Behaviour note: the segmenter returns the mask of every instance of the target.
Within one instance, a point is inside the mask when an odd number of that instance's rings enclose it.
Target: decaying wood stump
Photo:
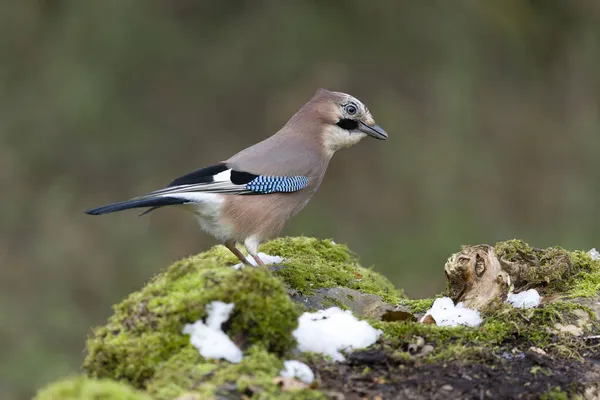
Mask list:
[[[456,302],[463,302],[465,306],[480,310],[497,301],[504,302],[510,290],[516,293],[532,288],[547,296],[547,302],[556,296],[563,297],[568,294],[574,284],[580,280],[578,276],[592,270],[592,261],[587,253],[580,251],[567,251],[558,247],[543,249],[533,248],[520,241],[514,240],[499,243],[495,246],[484,245],[464,246],[461,251],[451,256],[445,265],[449,296]]]
[[[504,301],[507,296],[511,280],[509,273],[504,271],[495,251],[494,247],[486,245],[466,246],[462,251],[451,256],[444,267],[448,283],[449,296],[456,302],[463,302],[468,308],[480,309],[496,300]]]

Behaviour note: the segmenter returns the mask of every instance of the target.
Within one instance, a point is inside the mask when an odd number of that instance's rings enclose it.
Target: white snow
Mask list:
[[[452,327],[461,325],[470,326],[478,326],[482,321],[482,320],[478,311],[465,307],[463,303],[459,303],[455,306],[452,300],[448,297],[443,297],[435,300],[431,308],[426,313],[421,320],[421,323],[427,315],[431,315],[438,326],[448,326]]]
[[[367,347],[373,344],[382,333],[382,331],[374,328],[365,321],[360,321],[348,310],[344,311],[337,307],[332,307],[325,310],[320,310],[313,313],[305,312],[299,317],[299,326],[293,333],[298,343],[298,350],[329,355],[335,361],[341,361],[345,359],[340,351]]]
[[[512,304],[515,308],[531,308],[536,307],[540,304],[541,298],[537,290],[533,289],[529,289],[529,290],[515,294],[511,290],[508,294],[507,302]]]
[[[284,260],[282,257],[278,256],[273,256],[260,252],[259,251],[258,256],[263,262],[268,265],[269,264],[273,264],[280,263]],[[246,257],[246,258],[248,262],[252,265],[256,267],[257,266],[256,262],[253,257],[249,256]],[[245,268],[245,265],[243,263],[238,263],[231,267],[236,270]]]
[[[588,253],[592,260],[600,260],[600,252],[597,251],[596,248],[592,248]]]
[[[280,371],[280,376],[288,378],[295,378],[305,383],[310,384],[314,381],[314,374],[309,366],[299,361],[293,360],[284,361],[284,369]]]
[[[182,333],[190,335],[190,341],[193,346],[197,348],[202,356],[208,359],[224,359],[233,363],[237,363],[241,361],[243,357],[242,352],[221,329],[221,325],[228,320],[234,307],[233,303],[226,303],[219,301],[214,301],[206,306],[207,315],[206,323],[200,320],[192,324],[186,324]]]

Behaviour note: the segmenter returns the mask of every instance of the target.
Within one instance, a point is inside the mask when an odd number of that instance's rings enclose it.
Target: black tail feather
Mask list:
[[[139,215],[139,216],[143,216],[153,211],[162,207],[164,207],[164,205],[159,205],[161,206],[154,206],[150,208],[147,209],[140,214]]]
[[[148,212],[155,208],[171,205],[178,205],[188,203],[188,201],[179,198],[171,197],[161,197],[157,198],[135,199],[115,203],[85,211],[86,214],[93,215],[100,215],[135,208],[139,208],[152,207]]]

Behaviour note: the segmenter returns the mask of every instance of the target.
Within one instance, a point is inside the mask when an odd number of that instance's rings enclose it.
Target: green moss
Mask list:
[[[206,316],[205,306],[212,301],[218,300],[235,304],[234,311],[223,329],[243,350],[251,345],[258,345],[275,354],[282,354],[292,348],[294,341],[291,333],[296,327],[300,310],[289,298],[280,281],[267,271],[254,268],[236,270],[226,267],[237,261],[221,246],[217,246],[207,252],[179,261],[157,276],[141,290],[134,293],[114,308],[115,312],[106,325],[97,329],[87,343],[87,355],[83,367],[90,376],[126,380],[136,387],[144,387],[145,382],[152,377],[157,367],[182,348],[189,342],[189,337],[181,333],[183,326]]]
[[[567,290],[569,297],[586,297],[588,298],[597,296],[600,292],[600,260],[592,260],[590,256],[587,252],[579,251],[574,251],[570,253],[571,260],[575,265],[579,266],[579,270],[577,274],[572,277]]]
[[[361,267],[356,258],[345,245],[335,244],[330,240],[320,240],[313,238],[301,237],[297,238],[280,238],[264,244],[260,250],[271,255],[277,255],[286,259],[283,263],[286,267],[276,271],[275,275],[283,279],[286,284],[303,294],[311,294],[314,290],[322,288],[345,287],[380,296],[383,300],[391,304],[397,304],[404,295],[385,277],[367,268]]]
[[[399,304],[409,308],[411,312],[417,314],[424,313],[431,308],[436,298],[430,298],[428,299],[418,299],[414,300],[408,299],[401,299]]]
[[[392,322],[370,321],[372,326],[383,331],[385,340],[391,343],[392,347],[399,348],[404,344],[408,344],[416,335],[424,338],[427,343],[444,344],[457,341],[462,339],[470,328],[460,327],[439,327],[434,324],[424,324],[412,321],[396,321]]]
[[[583,251],[568,251],[560,247],[554,247],[543,249],[533,248],[526,243],[519,240],[510,240],[496,243],[495,249],[499,258],[506,262],[526,265],[528,268],[521,268],[521,272],[515,283],[516,289],[525,289],[529,287],[544,287],[546,294],[555,293],[570,297],[591,297],[596,295],[600,289],[600,260],[592,260],[588,253]]]
[[[193,388],[195,384],[208,380],[213,374],[214,370],[218,368],[220,363],[218,361],[204,360],[196,348],[188,345],[171,357],[164,363],[159,366],[154,376],[147,384],[147,390],[156,400],[169,399],[174,399]]]
[[[295,329],[302,307],[291,301],[287,293],[288,287],[306,295],[322,288],[344,287],[379,296],[387,303],[404,305],[417,314],[426,312],[436,299],[408,300],[383,276],[360,266],[356,258],[345,246],[311,238],[281,238],[265,244],[260,251],[284,257],[283,266],[273,273],[260,269],[233,270],[230,266],[238,261],[224,246],[216,246],[204,253],[177,262],[151,280],[145,287],[114,307],[115,312],[105,326],[97,328],[89,339],[84,367],[90,378],[79,377],[61,381],[40,391],[37,399],[90,399],[117,398],[137,400],[159,400],[176,398],[186,393],[202,398],[319,399],[325,396],[316,390],[284,391],[274,380],[295,343],[291,333]],[[555,323],[577,325],[585,331],[597,333],[600,327],[589,309],[575,302],[557,301],[562,297],[589,297],[597,294],[600,287],[600,261],[593,261],[586,252],[569,252],[560,248],[535,249],[520,241],[507,241],[495,245],[503,263],[530,265],[531,269],[517,268],[522,287],[541,285],[546,296],[552,292],[554,301],[532,309],[517,309],[500,302],[482,311],[483,323],[478,327],[442,327],[410,321],[370,321],[371,325],[384,331],[383,338],[375,346],[382,349],[400,364],[415,363],[415,356],[427,364],[457,360],[464,362],[488,362],[504,352],[526,352],[531,346],[540,347],[556,358],[582,359],[579,352],[585,344],[568,333],[558,333]],[[233,313],[222,329],[245,352],[243,361],[237,364],[216,360],[205,360],[189,343],[189,337],[181,333],[184,325],[206,317],[206,305],[215,300],[236,304]],[[313,365],[323,364],[323,356],[305,353],[296,357]],[[429,347],[421,354],[414,355],[415,336],[421,336]],[[327,297],[324,303],[346,308],[338,299]],[[562,391],[548,392],[548,398],[562,398]],[[146,389],[147,393],[136,392],[134,388]]]
[[[568,400],[573,397],[571,396],[566,392],[562,390],[559,386],[552,388],[549,392],[545,393],[540,396],[540,400]]]
[[[522,352],[533,346],[544,348],[549,352],[568,354],[574,358],[579,358],[577,345],[569,334],[559,334],[553,329],[555,323],[570,324],[579,321],[577,310],[592,313],[589,309],[579,304],[559,301],[537,308],[519,309],[506,305],[490,314],[483,316],[484,322],[478,327],[440,327],[434,324],[424,324],[412,321],[401,321],[393,322],[371,321],[372,325],[384,332],[384,340],[393,348],[405,348],[415,335],[424,338],[426,343],[433,344],[435,349],[425,360],[431,362],[439,360],[479,360],[491,352],[499,351],[503,348],[520,348]]]
[[[225,331],[243,350],[255,345],[279,357],[294,346],[294,340],[291,333],[296,327],[301,308],[290,300],[282,282],[304,294],[316,289],[341,286],[379,295],[386,302],[397,303],[402,295],[389,281],[379,274],[360,266],[346,246],[334,244],[330,241],[311,238],[282,238],[264,244],[260,251],[285,257],[284,266],[273,274],[260,269],[248,268],[239,271],[228,267],[236,263],[236,258],[222,246],[216,246],[204,253],[179,261],[155,277],[141,290],[132,294],[114,308],[114,314],[105,326],[97,328],[87,344],[87,355],[83,367],[91,377],[108,378],[127,381],[137,388],[143,388],[154,375],[158,367],[180,353],[189,344],[189,337],[181,333],[183,326],[206,316],[205,308],[208,303],[217,300],[236,304],[230,320],[223,326]],[[197,374],[207,372],[202,368]]]
[[[328,296],[325,296],[323,303],[323,307],[326,308],[333,307],[337,307],[343,310],[350,310],[350,308],[339,300]]]
[[[101,380],[89,378],[82,376],[78,376],[58,381],[40,390],[36,395],[35,400],[109,400],[117,399],[122,400],[152,400],[152,398],[146,394],[135,390],[127,384],[106,380]]]
[[[516,239],[513,239],[505,241],[496,243],[495,248],[496,253],[499,257],[502,256],[508,260],[515,261],[517,257],[526,258],[530,258],[534,251],[534,249],[528,244],[520,240]]]
[[[156,400],[169,400],[178,397],[185,393],[195,394],[200,398],[213,398],[222,391],[234,391],[237,396],[244,394],[248,397],[264,399],[323,399],[323,395],[313,390],[303,390],[292,393],[282,391],[280,387],[273,382],[273,378],[278,375],[283,366],[283,362],[275,355],[267,352],[261,347],[255,346],[250,348],[242,362],[237,364],[215,361],[205,361],[194,348],[188,347],[174,356],[159,368],[154,378],[149,382],[148,391]]]
[[[592,273],[582,272],[577,278],[568,292],[569,297],[585,297],[589,298],[597,296],[600,291],[600,270],[599,270]]]

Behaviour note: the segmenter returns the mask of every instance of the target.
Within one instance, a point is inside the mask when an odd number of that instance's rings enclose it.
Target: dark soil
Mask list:
[[[351,353],[345,362],[334,364],[318,361],[308,362],[320,380],[319,389],[330,394],[331,398],[346,399],[444,399],[537,399],[548,393],[550,398],[565,398],[574,393],[582,393],[596,382],[600,382],[600,365],[591,360],[583,362],[571,360],[559,360],[530,351],[513,355],[507,353],[483,355],[477,362],[464,362],[452,361],[445,363],[424,362],[419,360],[395,360],[382,347]]]

